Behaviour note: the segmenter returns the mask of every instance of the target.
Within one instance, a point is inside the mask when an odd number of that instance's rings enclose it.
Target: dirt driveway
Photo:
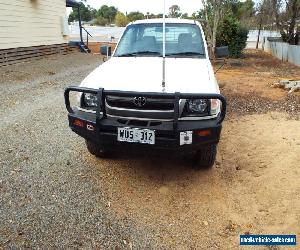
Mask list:
[[[63,87],[78,83],[101,62],[98,57],[80,54],[52,57],[35,62],[0,69],[1,108],[0,113],[0,248],[47,248],[152,249],[239,249],[239,235],[244,233],[257,234],[300,234],[300,93],[288,96],[284,90],[271,88],[269,85],[281,78],[300,78],[300,69],[276,60],[265,54],[249,51],[245,59],[229,61],[217,74],[223,92],[229,100],[229,113],[224,125],[216,166],[210,171],[196,171],[183,159],[171,155],[133,154],[118,154],[113,159],[99,160],[88,154],[82,139],[72,133],[68,127],[63,99]]]

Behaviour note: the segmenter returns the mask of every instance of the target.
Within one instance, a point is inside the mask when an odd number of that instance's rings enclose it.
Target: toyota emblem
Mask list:
[[[146,105],[147,101],[148,100],[144,97],[136,97],[133,99],[133,103],[138,107],[142,107]]]

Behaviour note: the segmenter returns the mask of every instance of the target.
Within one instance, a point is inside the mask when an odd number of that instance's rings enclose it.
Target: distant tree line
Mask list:
[[[103,5],[100,9],[97,10],[89,5],[86,4],[86,0],[81,0],[80,5],[80,12],[82,21],[87,22],[93,21],[94,24],[101,25],[105,26],[113,23],[118,12],[118,10],[116,7],[112,6]],[[73,10],[69,16],[69,22],[79,21],[79,17],[77,8],[73,8]]]
[[[79,4],[80,4],[80,9],[81,17],[84,22],[91,22],[96,25],[105,26],[114,24],[118,26],[124,27],[130,22],[138,20],[147,19],[162,18],[164,14],[155,14],[147,12],[146,14],[136,11],[137,12],[124,13],[120,12],[116,7],[112,6],[103,5],[98,10],[94,8],[87,4],[86,5],[86,0],[81,0]],[[181,17],[184,18],[193,18],[193,16],[190,16],[186,13],[181,13],[179,5],[172,5],[169,9],[168,17],[177,18]],[[78,13],[77,8],[74,8],[69,17],[69,22],[78,21],[79,17]]]

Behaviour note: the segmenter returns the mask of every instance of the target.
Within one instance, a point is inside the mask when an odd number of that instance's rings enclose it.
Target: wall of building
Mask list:
[[[280,37],[280,33],[276,31],[264,30],[262,30],[260,34],[259,42],[258,47],[260,49],[262,49],[264,43],[264,39],[265,39],[268,37]],[[247,49],[255,49],[256,47],[258,36],[258,30],[250,30],[248,35],[247,44]]]
[[[0,0],[0,50],[4,49],[35,46],[56,44],[67,43],[67,36],[63,35],[62,17],[66,17],[66,4],[65,0]]]

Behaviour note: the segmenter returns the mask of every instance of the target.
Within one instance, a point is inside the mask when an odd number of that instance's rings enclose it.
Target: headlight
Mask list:
[[[92,94],[86,93],[82,95],[82,107],[86,107],[89,108],[93,107],[97,107],[97,103],[98,99],[96,94]]]
[[[212,116],[217,115],[220,110],[220,101],[216,99],[187,99],[186,102],[182,115],[182,117],[197,117]]]
[[[195,114],[200,114],[207,113],[209,105],[208,102],[208,100],[204,99],[193,99],[191,100],[187,100],[187,109],[188,113]]]

